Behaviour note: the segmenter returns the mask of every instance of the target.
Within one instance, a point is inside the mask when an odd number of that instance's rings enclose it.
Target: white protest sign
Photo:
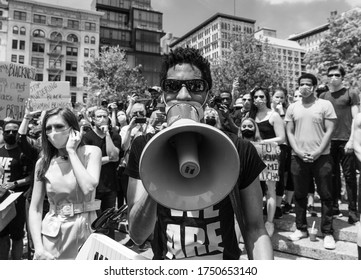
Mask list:
[[[266,168],[260,173],[259,177],[260,181],[279,181],[279,171],[278,173],[279,165],[280,149],[277,143],[262,143],[252,142],[252,143],[256,148],[260,157],[266,165]]]
[[[59,82],[54,82],[48,81],[50,82],[31,82],[30,87],[30,97],[32,100],[31,106],[34,111],[38,111],[38,110],[42,111],[58,107],[63,108],[67,107],[71,108],[70,83],[65,81]]]
[[[17,121],[21,121],[23,118],[25,110],[25,102],[29,97],[29,91],[30,82],[35,79],[36,70],[34,67],[21,64],[5,62],[0,62],[0,119],[5,119],[7,116]]]

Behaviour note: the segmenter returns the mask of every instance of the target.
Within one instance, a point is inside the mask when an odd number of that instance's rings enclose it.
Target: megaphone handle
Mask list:
[[[179,170],[183,177],[188,178],[194,178],[199,174],[200,170],[199,162],[198,157],[198,152],[196,134],[191,132],[187,132],[176,135],[174,140],[175,142],[175,146],[177,151],[179,166]]]

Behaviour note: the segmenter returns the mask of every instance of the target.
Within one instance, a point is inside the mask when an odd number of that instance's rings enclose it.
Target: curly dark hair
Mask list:
[[[167,73],[170,68],[175,66],[175,65],[184,63],[188,63],[196,67],[200,70],[202,74],[202,78],[208,83],[208,90],[212,89],[212,81],[209,61],[203,57],[199,50],[194,48],[187,47],[183,48],[179,47],[172,51],[168,54],[164,55],[160,74],[160,78],[161,84],[167,77]]]

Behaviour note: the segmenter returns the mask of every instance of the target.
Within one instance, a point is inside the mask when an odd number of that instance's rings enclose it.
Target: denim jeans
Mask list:
[[[309,182],[314,178],[316,183],[318,194],[320,195],[321,203],[321,232],[324,234],[333,234],[333,220],[332,209],[333,201],[332,193],[333,189],[332,182],[332,157],[329,155],[321,155],[317,160],[311,163],[305,163],[303,160],[296,156],[292,156],[291,165],[291,171],[293,176],[294,188],[295,211],[296,215],[296,228],[302,231],[307,231],[307,220],[306,216],[307,208],[307,195],[309,191]]]
[[[354,153],[349,154],[345,154],[344,148],[347,142],[348,141],[331,140],[331,149],[330,153],[333,159],[334,167],[333,173],[332,180],[334,186],[333,197],[333,207],[338,210],[338,199],[340,199],[341,191],[341,178],[340,165],[341,165],[345,180],[346,184],[346,188],[348,200],[348,210],[351,212],[357,213],[357,190],[356,167],[356,157]]]

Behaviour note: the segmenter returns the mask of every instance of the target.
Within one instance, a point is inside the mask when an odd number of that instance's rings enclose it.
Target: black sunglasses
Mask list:
[[[341,74],[329,74],[326,76],[330,77],[334,77],[333,76],[337,77],[341,77]]]
[[[11,131],[13,134],[19,133],[18,132],[18,130],[6,130],[5,129],[4,134],[10,134]]]
[[[162,81],[162,90],[166,92],[171,93],[179,92],[183,86],[185,86],[189,92],[197,93],[206,91],[208,87],[208,85],[206,81],[202,79],[182,80],[168,79],[166,79]]]

